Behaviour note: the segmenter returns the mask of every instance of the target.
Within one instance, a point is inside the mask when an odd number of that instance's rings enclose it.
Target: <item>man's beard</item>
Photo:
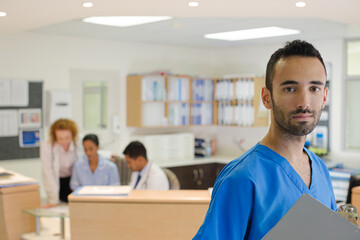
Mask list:
[[[319,112],[313,111],[308,110],[310,109],[298,109],[289,113],[288,112],[288,116],[285,115],[287,115],[281,108],[277,106],[273,100],[272,101],[274,118],[279,128],[285,132],[295,136],[303,136],[307,135],[313,131],[313,130],[316,126],[319,120],[321,113],[321,108]],[[312,114],[312,118],[313,120],[312,122],[308,121],[292,123],[291,124],[292,116],[300,113],[304,114],[307,113]]]

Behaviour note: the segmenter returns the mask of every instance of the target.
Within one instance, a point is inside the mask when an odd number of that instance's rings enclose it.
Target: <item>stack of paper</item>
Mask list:
[[[95,196],[128,196],[131,191],[131,186],[85,186],[78,188],[74,193],[74,195],[78,195]]]
[[[9,187],[16,186],[33,184],[37,184],[37,182],[35,179],[28,177],[22,175],[12,171],[3,169],[4,168],[0,168],[0,173],[2,173],[2,175],[8,175],[6,176],[0,177],[0,188],[5,187]]]

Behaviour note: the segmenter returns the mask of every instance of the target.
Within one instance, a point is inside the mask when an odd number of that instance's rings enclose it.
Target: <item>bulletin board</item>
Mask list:
[[[5,110],[16,110],[19,115],[25,114],[29,112],[31,113],[35,112],[41,119],[40,123],[37,125],[33,123],[20,123],[16,125],[19,127],[24,127],[24,124],[28,124],[30,128],[28,128],[29,130],[33,129],[42,130],[43,124],[43,101],[43,82],[28,82],[28,105],[19,107],[20,106],[0,106],[0,111]],[[38,158],[40,154],[39,151],[40,151],[39,146],[34,147],[34,146],[21,147],[20,142],[19,135],[16,136],[0,136],[0,160],[20,159],[31,158]],[[19,130],[19,134],[22,132]]]

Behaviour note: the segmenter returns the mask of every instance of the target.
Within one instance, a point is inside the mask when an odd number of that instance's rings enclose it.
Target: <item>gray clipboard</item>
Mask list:
[[[320,240],[324,239],[329,240],[360,240],[360,228],[335,212],[325,206],[307,194],[303,194],[299,199],[270,231],[262,240]]]

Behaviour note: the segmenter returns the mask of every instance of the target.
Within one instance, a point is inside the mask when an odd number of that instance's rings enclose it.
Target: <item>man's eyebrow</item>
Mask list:
[[[293,85],[300,84],[296,81],[292,80],[288,80],[283,82],[279,85],[281,86],[288,85]]]
[[[283,82],[279,85],[282,86],[291,85],[295,85],[299,84],[299,82],[294,80],[288,80]],[[321,81],[318,81],[314,80],[309,82],[311,83],[309,84],[316,85],[321,85],[321,86],[325,84]]]
[[[311,81],[310,84],[319,85],[323,85],[325,84],[321,81]]]

